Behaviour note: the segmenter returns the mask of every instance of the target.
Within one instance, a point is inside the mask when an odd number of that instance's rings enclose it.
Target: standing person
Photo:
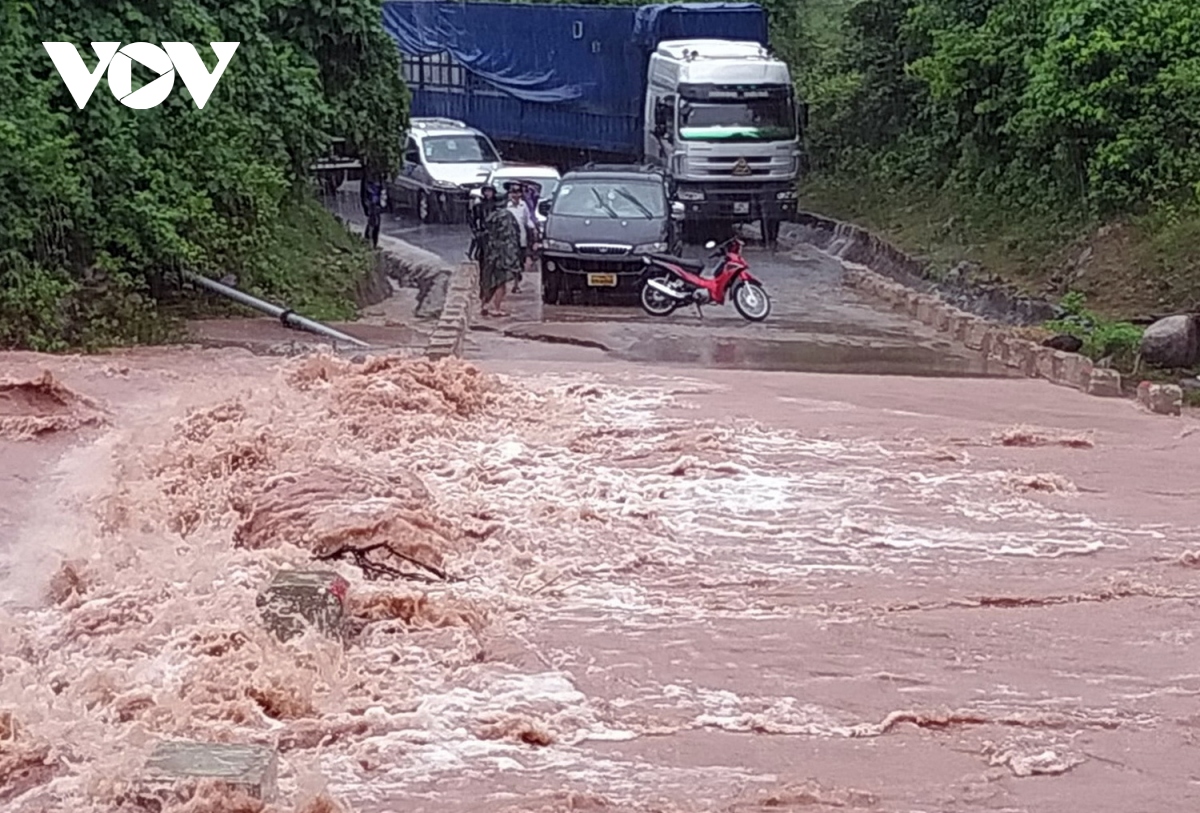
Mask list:
[[[468,258],[482,263],[484,257],[487,234],[486,224],[489,216],[499,205],[495,186],[489,184],[481,187],[481,199],[472,208],[470,214],[470,226],[473,234],[471,246],[468,251]]]
[[[520,263],[513,289],[513,293],[519,293],[520,282],[530,255],[530,247],[532,243],[532,238],[536,233],[536,226],[523,195],[523,186],[518,182],[508,182],[505,186],[508,193],[507,210],[516,221],[520,230]]]
[[[364,212],[367,217],[365,236],[373,248],[377,248],[381,228],[382,196],[383,192],[382,175],[372,165],[368,164],[364,168],[363,176],[360,186],[360,197]]]
[[[509,208],[497,205],[486,217],[482,258],[480,265],[480,296],[483,315],[508,316],[507,312],[503,311],[503,301],[506,295],[508,282],[519,277],[523,256],[521,242],[521,227]]]

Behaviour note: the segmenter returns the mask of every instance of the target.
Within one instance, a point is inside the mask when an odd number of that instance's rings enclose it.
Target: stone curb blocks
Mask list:
[[[277,796],[278,756],[275,750],[265,746],[209,743],[185,740],[161,742],[147,760],[138,795],[149,795],[160,799],[179,794],[187,784],[207,780],[248,794],[254,798],[269,803],[274,802]]]
[[[478,287],[478,265],[472,262],[465,262],[456,269],[449,284],[446,303],[438,323],[429,340],[425,354],[428,358],[436,360],[450,356],[461,356],[464,337],[470,326],[470,320],[476,298],[475,293]]]
[[[1177,385],[1165,384],[1158,384],[1143,380],[1138,386],[1136,396],[1139,404],[1150,411],[1157,414],[1178,416],[1182,414],[1183,393],[1182,388]]]
[[[1118,397],[1122,395],[1121,380],[1119,373],[1114,370],[1104,368],[1092,369],[1089,376],[1086,393],[1102,397]]]
[[[963,342],[967,348],[983,352],[990,352],[990,339],[989,326],[986,322],[976,319],[969,322],[963,340]]]
[[[1081,390],[1086,391],[1094,366],[1090,358],[1078,354],[1068,353],[1063,353],[1063,372],[1061,380],[1054,382]]]
[[[1027,377],[1037,377],[1037,353],[1040,348],[1036,343],[1022,339],[1015,339],[1010,342],[1010,354],[1008,363],[1010,367],[1014,367]],[[1079,387],[1082,388],[1087,382],[1082,382]]]
[[[1042,378],[1056,385],[1070,387],[1098,397],[1122,397],[1124,393],[1122,378],[1117,370],[1096,367],[1089,357],[1044,347],[1023,337],[1007,326],[993,323],[944,301],[940,296],[919,290],[872,269],[882,267],[903,277],[904,273],[919,279],[924,269],[923,263],[860,227],[807,212],[800,212],[792,237],[813,246],[843,262],[843,284],[856,289],[927,325],[991,359],[1007,365],[1028,377]],[[1137,391],[1137,402],[1155,414],[1182,415],[1182,389],[1176,385],[1142,382]]]
[[[921,323],[928,326],[933,326],[937,319],[937,314],[939,309],[940,301],[934,297],[927,295],[919,295],[915,301],[915,317]]]

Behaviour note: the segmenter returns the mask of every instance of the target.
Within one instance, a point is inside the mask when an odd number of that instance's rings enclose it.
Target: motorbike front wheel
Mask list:
[[[764,288],[756,282],[743,282],[738,284],[733,293],[733,304],[740,315],[748,321],[761,322],[767,318],[771,309],[770,300]]]
[[[640,295],[640,302],[643,309],[647,314],[654,316],[668,316],[678,307],[678,300],[658,290],[649,284],[649,279],[642,283]],[[671,278],[667,276],[660,276],[653,280],[667,286],[671,285]]]

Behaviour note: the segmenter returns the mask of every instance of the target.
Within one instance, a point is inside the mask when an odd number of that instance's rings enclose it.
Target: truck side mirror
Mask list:
[[[549,199],[543,199],[537,205],[537,210],[539,214],[546,216],[549,214],[552,201]]]
[[[802,133],[806,131],[809,123],[809,106],[807,102],[802,102],[798,105],[797,112],[797,132]]]
[[[685,206],[682,202],[676,201],[671,201],[671,218],[675,220],[684,220],[686,211]]]

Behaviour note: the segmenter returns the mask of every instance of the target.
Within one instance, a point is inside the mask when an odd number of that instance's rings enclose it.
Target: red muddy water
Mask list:
[[[281,799],[273,809],[524,811],[579,810],[1179,811],[1200,800],[1195,748],[1200,674],[1193,651],[1199,611],[1196,422],[1145,415],[1128,402],[1089,398],[1036,381],[922,379],[701,371],[637,372],[618,364],[422,361],[377,356],[357,364],[336,358],[266,359],[238,351],[154,350],[98,359],[4,355],[0,427],[0,472],[0,805],[14,812],[117,810],[144,757],[160,737],[271,744],[282,752]],[[351,584],[347,646],[312,635],[281,645],[259,627],[253,599],[274,570],[328,557]],[[369,550],[415,578],[367,580],[352,555]],[[199,800],[189,810],[257,809],[261,805]]]

